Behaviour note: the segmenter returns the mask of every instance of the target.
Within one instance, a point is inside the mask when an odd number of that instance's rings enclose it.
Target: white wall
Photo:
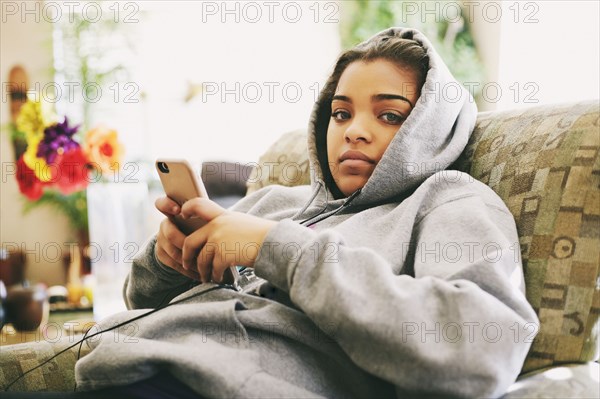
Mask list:
[[[48,208],[37,208],[25,216],[22,212],[22,205],[25,199],[20,193],[14,175],[7,173],[14,162],[14,153],[8,132],[4,128],[0,136],[0,157],[2,168],[2,175],[0,199],[0,242],[4,245],[13,243],[28,251],[26,276],[32,283],[43,282],[49,285],[64,283],[65,276],[62,261],[53,261],[58,254],[57,248],[61,247],[61,253],[66,250],[64,243],[71,240],[67,219]],[[33,16],[27,16],[22,20],[20,15],[12,17],[7,16],[0,26],[0,75],[2,79],[2,101],[0,109],[0,121],[3,126],[10,121],[9,103],[5,91],[5,84],[8,80],[8,72],[15,64],[20,64],[29,72],[30,88],[38,81],[42,86],[51,81],[52,51],[51,39],[52,35],[52,26],[41,18],[37,23]]]
[[[142,3],[138,25],[139,36],[136,41],[139,50],[136,56],[135,82],[145,94],[146,101],[142,106],[144,132],[140,136],[144,138],[145,156],[151,159],[161,156],[185,157],[196,161],[222,159],[237,161],[255,161],[278,136],[287,131],[306,127],[317,91],[321,88],[339,52],[338,23],[333,21],[341,16],[335,7],[325,8],[321,3],[318,16],[313,2],[290,2],[296,5],[287,7],[285,2],[275,2],[279,5],[272,10],[272,22],[269,21],[269,9],[260,2],[256,2],[260,8],[244,9],[244,2],[208,2],[211,8],[199,2],[175,2],[158,1]],[[213,94],[198,95],[189,102],[184,102],[190,83],[218,91]],[[332,22],[324,21],[333,12]],[[302,15],[294,23],[298,9]],[[231,90],[223,99],[224,90]],[[223,6],[232,12],[227,15]],[[270,99],[269,84],[273,91]],[[295,95],[299,87],[301,94]]]
[[[600,24],[598,18],[600,14],[600,2],[594,1],[492,1],[470,2],[478,4],[473,14],[475,18],[472,27],[479,53],[486,65],[488,76],[486,81],[489,85],[487,94],[480,106],[480,110],[496,110],[527,107],[544,104],[577,101],[600,98]]]
[[[485,67],[485,75],[483,84],[490,82],[498,82],[500,62],[500,55],[499,51],[501,36],[501,23],[492,19],[483,17],[483,13],[480,11],[468,15],[473,17],[470,25],[472,36],[482,63]],[[478,102],[478,107],[479,111],[487,111],[496,109],[497,103],[483,100],[479,95]],[[487,0],[481,4],[490,3]],[[483,5],[480,9],[483,10]]]
[[[522,5],[519,21],[515,23],[513,10],[507,10],[508,5],[504,5],[504,12],[513,17],[502,19],[502,37],[500,45],[499,83],[504,88],[518,83],[520,98],[518,102],[514,97],[515,90],[503,97],[497,107],[502,108],[529,106],[536,103],[525,103],[524,96],[529,95],[532,101],[538,100],[539,104],[566,102],[599,98],[600,78],[600,27],[599,19],[600,11],[600,3],[596,1],[537,1],[532,3],[526,11]],[[538,22],[524,23],[525,15],[531,15]],[[523,88],[529,82],[529,88]]]

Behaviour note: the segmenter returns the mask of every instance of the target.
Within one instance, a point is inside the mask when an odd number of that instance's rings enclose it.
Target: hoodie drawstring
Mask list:
[[[321,188],[325,188],[325,186],[324,182],[320,180],[316,180],[316,182],[318,186],[312,194],[310,198],[307,202],[302,209],[292,216],[293,221],[294,220],[302,215],[308,208],[313,202],[318,195],[321,189]],[[328,203],[328,194],[326,189],[325,193],[326,195],[326,199],[324,208],[320,210],[318,214],[317,215],[322,213],[326,208]]]
[[[319,222],[325,219],[338,213],[342,210],[348,207],[351,203],[360,193],[362,189],[358,189],[350,196],[346,199],[342,205],[335,209],[327,213],[322,214],[324,210],[313,216],[301,222],[300,224],[308,226],[310,222],[310,224],[314,224]]]

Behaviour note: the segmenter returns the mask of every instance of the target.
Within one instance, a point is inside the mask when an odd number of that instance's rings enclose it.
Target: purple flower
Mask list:
[[[72,127],[68,125],[67,117],[65,117],[63,122],[52,125],[44,129],[44,136],[38,147],[37,153],[37,157],[43,157],[48,164],[55,162],[57,156],[69,151],[79,148],[79,144],[73,139],[73,135],[77,132],[79,125]]]

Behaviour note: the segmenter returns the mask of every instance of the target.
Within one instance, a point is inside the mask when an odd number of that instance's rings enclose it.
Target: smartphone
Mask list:
[[[189,163],[185,160],[165,159],[158,159],[156,162],[156,167],[164,190],[167,196],[177,203],[180,207],[188,200],[199,197],[208,198],[207,192],[201,180],[194,171]],[[200,218],[183,219],[180,214],[171,218],[174,223],[184,234],[189,235],[201,227],[206,223]]]
[[[181,207],[187,201],[196,197],[209,198],[201,178],[196,173],[187,161],[179,159],[157,159],[155,164],[161,182],[166,195],[174,201]],[[195,218],[183,219],[181,215],[169,217],[173,222],[185,235],[189,235],[207,223],[203,219]],[[236,266],[232,266],[224,272],[223,283],[237,285],[239,274]]]

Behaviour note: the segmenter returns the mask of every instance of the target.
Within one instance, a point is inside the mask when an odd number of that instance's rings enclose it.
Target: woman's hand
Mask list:
[[[196,198],[186,202],[183,206],[181,211],[183,218],[200,217],[208,223],[185,238],[182,245],[181,262],[185,271],[198,273],[202,282],[221,282],[225,270],[229,267],[237,265],[241,266],[252,267],[268,232],[276,223],[276,222],[241,213],[228,211],[212,201],[204,198]]]
[[[200,277],[196,270],[187,270],[182,267],[182,250],[184,241],[186,237],[169,218],[180,214],[180,208],[177,203],[165,196],[158,198],[155,202],[156,208],[167,217],[161,222],[155,247],[156,256],[160,262],[169,267],[186,276],[195,280],[200,280]]]

